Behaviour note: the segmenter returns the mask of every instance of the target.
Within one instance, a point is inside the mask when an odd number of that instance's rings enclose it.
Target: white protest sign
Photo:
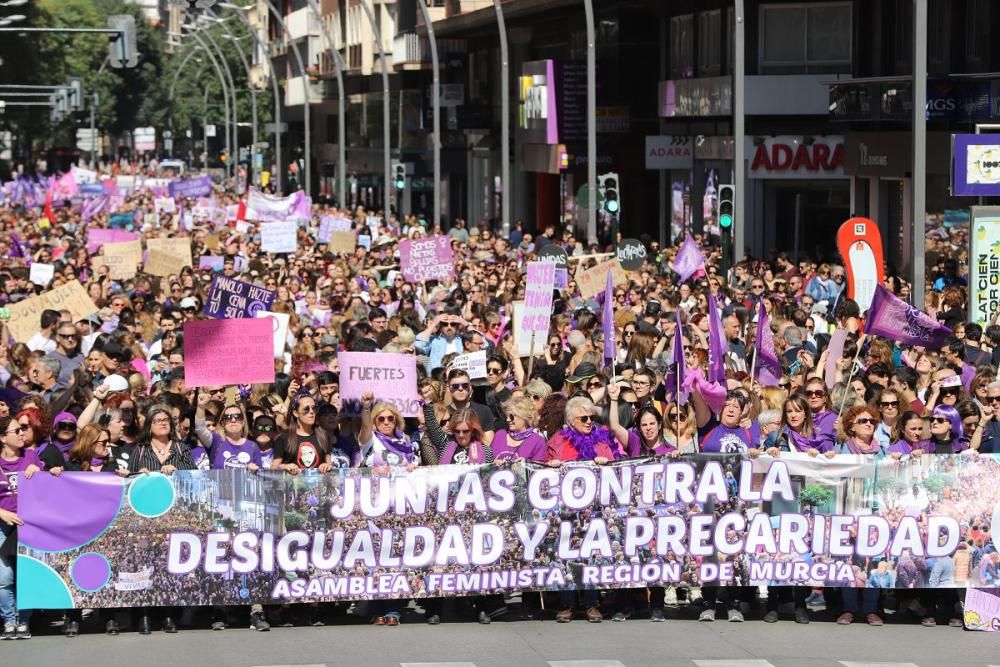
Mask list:
[[[154,201],[155,209],[157,214],[166,213],[172,213],[176,212],[176,203],[174,199],[170,197],[165,197],[163,198],[156,198]]]
[[[31,282],[37,285],[46,286],[50,283],[54,275],[54,265],[36,262],[31,265],[29,277]]]
[[[261,231],[261,248],[262,252],[281,253],[294,253],[297,246],[297,224],[295,220],[287,220],[278,222],[262,223],[260,227]]]
[[[286,313],[277,313],[266,311],[257,311],[255,315],[258,318],[272,318],[274,341],[274,354],[275,358],[279,358],[283,357],[285,349],[290,319],[290,315]]]
[[[525,295],[525,313],[518,332],[523,334],[530,340],[532,334],[539,336],[546,336],[550,327],[556,264],[549,262],[530,262],[527,267],[527,279]]]
[[[479,351],[458,356],[453,359],[450,365],[450,369],[457,369],[466,371],[471,379],[479,379],[486,378],[487,374],[487,354],[485,349]]]

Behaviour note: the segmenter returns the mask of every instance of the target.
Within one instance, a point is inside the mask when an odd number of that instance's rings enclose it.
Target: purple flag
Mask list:
[[[15,258],[22,258],[28,256],[24,249],[18,234],[12,232],[10,235],[11,248],[10,246],[10,257]]]
[[[727,347],[722,331],[721,321],[715,296],[709,293],[709,356],[708,381],[712,383],[718,383],[725,386],[726,381],[724,361]]]
[[[763,386],[779,386],[782,374],[781,366],[774,347],[773,337],[763,300],[759,304],[757,330],[755,342],[755,377]]]
[[[614,313],[614,291],[613,284],[612,273],[609,269],[607,275],[606,288],[604,294],[604,301],[602,309],[602,327],[604,331],[604,359],[614,359],[616,356],[616,347]]]
[[[683,345],[682,325],[680,315],[680,308],[675,310],[676,322],[671,354],[671,368],[665,379],[666,391],[675,393],[676,400],[681,404],[686,404],[690,392],[684,388],[686,377],[686,362]]]
[[[880,336],[903,343],[934,349],[939,349],[944,343],[945,338],[952,333],[950,329],[936,321],[920,310],[911,306],[895,296],[881,285],[877,285],[872,301],[865,320],[865,333]]]
[[[309,220],[311,217],[311,211],[312,199],[301,190],[296,192],[296,198],[291,210],[292,213],[304,219]]]
[[[104,212],[107,207],[109,200],[108,195],[102,195],[88,199],[84,204],[81,215],[83,221],[88,222],[94,217]]]
[[[694,239],[687,233],[685,239],[677,253],[671,267],[675,272],[679,274],[681,282],[685,282],[693,275],[703,268],[705,262],[705,258]]]

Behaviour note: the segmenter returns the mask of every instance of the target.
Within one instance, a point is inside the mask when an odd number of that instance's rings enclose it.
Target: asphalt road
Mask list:
[[[346,617],[327,627],[275,628],[267,633],[252,632],[242,624],[217,633],[207,629],[186,629],[174,636],[156,632],[146,638],[129,631],[112,638],[99,633],[95,618],[85,625],[85,633],[73,640],[60,636],[55,625],[30,640],[0,642],[1,666],[134,665],[174,667],[238,667],[370,665],[392,667],[839,667],[923,667],[1000,666],[1000,633],[976,633],[943,626],[927,628],[893,619],[879,629],[856,623],[850,627],[837,626],[830,615],[820,614],[810,625],[797,625],[788,619],[772,625],[755,619],[741,624],[723,622],[703,623],[673,613],[666,623],[655,624],[643,619],[596,625],[577,620],[569,624],[532,620],[497,622],[485,627],[474,623],[446,622],[433,628],[409,616],[399,627],[374,627]]]

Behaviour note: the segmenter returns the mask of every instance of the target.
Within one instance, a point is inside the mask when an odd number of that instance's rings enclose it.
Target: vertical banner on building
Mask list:
[[[971,215],[969,263],[969,320],[987,326],[1000,308],[1000,206],[973,206]]]

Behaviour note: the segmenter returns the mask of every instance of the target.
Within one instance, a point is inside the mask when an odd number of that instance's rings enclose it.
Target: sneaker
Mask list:
[[[653,622],[664,622],[665,618],[663,610],[659,608],[653,608],[650,613],[650,620]]]
[[[625,614],[619,611],[614,614],[612,618],[612,622],[624,622],[627,618]]]
[[[933,616],[929,616],[922,619],[921,625],[925,627],[934,627],[937,625],[936,620]]]
[[[796,608],[794,614],[795,622],[799,624],[809,624],[810,620],[807,610],[803,608]]]
[[[79,634],[79,623],[74,620],[67,620],[64,626],[64,630],[63,631],[65,636],[71,638],[77,637]]]
[[[878,627],[883,625],[883,621],[881,617],[875,613],[870,613],[866,615],[866,620],[869,625]]]
[[[491,624],[491,617],[484,611],[480,611],[478,614],[478,623],[484,625]]]
[[[677,607],[679,602],[678,597],[677,590],[675,587],[671,587],[666,589],[664,602],[665,606],[670,607]]]
[[[0,640],[12,640],[15,638],[16,630],[16,624],[7,622],[9,623],[5,623],[3,632],[0,636]]]
[[[766,623],[776,623],[779,619],[779,613],[775,610],[769,610],[765,615],[762,620]]]
[[[572,621],[573,617],[573,608],[565,609],[558,612],[556,618],[557,623],[568,623]]]
[[[603,616],[600,610],[596,607],[590,607],[586,613],[587,621],[591,623],[601,623],[603,620]]]
[[[266,632],[270,630],[270,626],[263,614],[258,612],[251,614],[250,621],[250,629],[255,631]]]
[[[22,639],[29,639],[32,637],[28,623],[19,623],[16,627],[15,638],[19,640]]]
[[[826,608],[825,598],[822,592],[815,592],[806,598],[806,606],[809,610],[818,611],[824,611]]]
[[[852,625],[854,618],[854,614],[848,611],[843,613],[837,618],[836,623],[839,625]]]
[[[428,625],[440,625],[441,621],[440,615],[436,614],[427,617],[426,621]]]
[[[211,629],[214,631],[221,631],[226,630],[227,626],[225,622],[221,620],[216,620],[211,623]]]
[[[736,609],[730,609],[727,613],[727,621],[735,623],[742,623],[744,620],[744,615],[740,610]]]
[[[714,622],[716,615],[715,608],[707,608],[702,610],[697,619],[701,622]]]
[[[964,627],[964,623],[962,619],[958,618],[951,618],[948,623],[949,627],[960,628]]]

